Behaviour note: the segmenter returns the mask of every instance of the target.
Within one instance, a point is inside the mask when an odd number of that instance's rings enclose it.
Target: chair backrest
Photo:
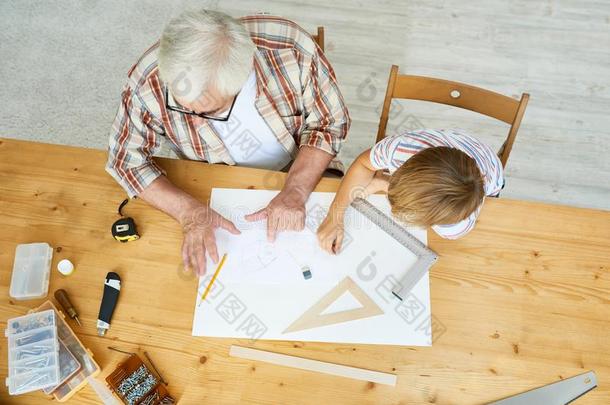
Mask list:
[[[391,102],[393,98],[419,100],[454,106],[476,112],[496,119],[511,125],[507,138],[497,154],[505,167],[509,156],[529,99],[529,94],[523,93],[520,100],[487,90],[462,83],[427,77],[398,74],[398,66],[393,65],[391,69],[376,140],[378,142],[385,137]]]
[[[325,42],[324,31],[324,27],[320,26],[321,27],[317,27],[317,33],[315,34],[311,34],[311,35],[314,40],[318,45],[323,52],[325,51]]]

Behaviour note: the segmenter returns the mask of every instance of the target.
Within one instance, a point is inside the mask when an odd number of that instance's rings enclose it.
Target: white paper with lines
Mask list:
[[[208,274],[200,279],[192,332],[196,336],[262,339],[427,346],[431,344],[431,325],[428,275],[422,278],[405,301],[398,300],[390,293],[393,286],[416,260],[415,256],[353,209],[347,210],[345,229],[346,234],[342,251],[337,255],[330,255],[318,247],[315,231],[334,197],[334,193],[312,193],[307,203],[307,225],[302,232],[281,232],[274,244],[267,241],[264,221],[253,223],[245,222],[244,215],[265,207],[278,191],[229,189],[213,189],[210,206],[236,224],[243,234],[236,236],[222,230],[216,232],[219,254],[227,253],[227,259],[206,301],[199,306],[200,295],[209,282],[216,265],[208,261]],[[285,333],[286,328],[336,286],[344,277],[349,277],[382,310],[383,314],[309,329]],[[349,310],[359,307],[359,301],[343,294],[340,301],[323,312]],[[386,196],[374,195],[368,199],[385,213],[391,212]],[[426,230],[409,228],[410,232],[426,243]],[[301,271],[308,268],[313,276],[306,281]]]

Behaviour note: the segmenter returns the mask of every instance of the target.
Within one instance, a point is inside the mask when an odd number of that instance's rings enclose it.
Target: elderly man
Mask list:
[[[323,53],[307,32],[294,23],[282,18],[260,15],[236,19],[219,12],[202,10],[185,12],[167,24],[159,42],[151,47],[129,71],[120,106],[110,136],[107,170],[127,192],[130,197],[137,196],[176,219],[183,228],[182,258],[186,268],[194,268],[200,275],[206,272],[206,252],[214,262],[219,261],[214,232],[217,227],[239,235],[234,224],[170,182],[151,157],[160,146],[161,137],[165,137],[178,156],[186,159],[277,170],[289,168],[284,188],[264,209],[246,216],[247,221],[267,220],[268,240],[273,241],[277,233],[284,230],[303,230],[306,201],[327,168],[339,168],[340,164],[335,158],[348,131],[350,120],[332,68]]]

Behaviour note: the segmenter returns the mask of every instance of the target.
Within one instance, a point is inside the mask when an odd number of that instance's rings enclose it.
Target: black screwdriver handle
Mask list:
[[[114,272],[109,272],[106,277],[101,305],[98,317],[98,334],[103,335],[108,328],[114,312],[118,299],[121,286],[121,280],[118,274]]]

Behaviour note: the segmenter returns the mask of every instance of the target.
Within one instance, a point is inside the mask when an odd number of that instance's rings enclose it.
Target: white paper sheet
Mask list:
[[[265,230],[257,229],[242,229],[242,233],[238,237],[222,230],[217,232],[217,244],[219,255],[227,253],[227,257],[218,278],[221,282],[230,283],[274,284],[299,283],[304,282],[303,269],[309,269],[316,281],[328,280],[337,282],[339,275],[325,264],[332,261],[333,257],[318,248],[315,236],[311,231],[279,233],[274,243],[268,242]],[[207,268],[214,272],[217,265],[208,259]]]
[[[200,279],[193,324],[193,335],[240,338],[427,346],[431,344],[429,281],[427,275],[419,281],[408,298],[401,302],[391,294],[391,289],[416,260],[414,255],[352,208],[347,211],[346,218],[344,247],[338,256],[327,254],[318,247],[315,231],[333,199],[335,193],[312,193],[307,203],[307,226],[303,232],[281,232],[274,243],[267,242],[265,222],[251,223],[244,220],[244,215],[265,207],[278,191],[229,189],[212,189],[211,207],[235,223],[243,234],[236,236],[222,230],[216,231],[219,254],[227,253],[227,260],[205,302],[200,305],[200,295],[209,282],[216,265],[208,260],[208,274]],[[362,290],[384,311],[383,315],[305,330],[286,333],[282,332],[346,276],[351,277]],[[374,195],[368,200],[387,214],[390,210],[386,196]],[[357,300],[342,296],[333,310],[345,310],[350,305],[358,306]],[[409,227],[409,231],[425,243],[427,231]],[[311,270],[312,278],[307,281],[302,275],[303,266]]]

